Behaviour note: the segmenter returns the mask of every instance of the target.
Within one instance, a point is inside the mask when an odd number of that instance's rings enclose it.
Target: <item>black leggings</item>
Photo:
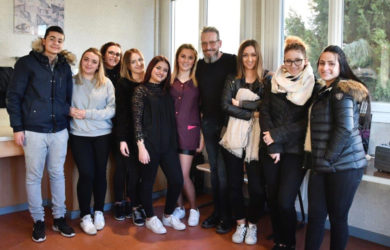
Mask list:
[[[156,152],[151,149],[151,147],[147,147],[150,158],[150,162],[146,165],[141,165],[141,201],[147,216],[149,218],[154,216],[152,201],[153,185],[155,181],[159,164],[166,177],[167,181],[167,189],[166,202],[165,206],[164,213],[168,215],[172,214],[175,208],[177,200],[181,191],[183,187],[183,176],[180,164],[178,155],[177,150],[173,148],[169,148],[164,152]]]
[[[119,148],[121,143],[115,140],[114,146],[112,151],[114,156],[116,165],[114,177],[114,192],[115,202],[120,202],[126,197],[130,198],[132,207],[140,205],[140,164],[138,160],[138,150],[127,141],[130,153],[128,158],[122,155]]]
[[[233,215],[236,220],[245,219],[245,211],[243,191],[244,163],[244,157],[239,158],[224,149],[223,152],[228,175],[230,199],[230,204],[232,208]],[[256,225],[264,209],[265,201],[264,182],[262,179],[262,174],[260,170],[260,165],[258,161],[251,161],[249,164],[245,162],[248,181],[249,200],[248,221]]]
[[[301,183],[306,172],[303,168],[303,155],[284,153],[280,155],[280,161],[276,164],[274,164],[274,160],[265,152],[267,150],[260,150],[261,160],[263,164],[264,174],[266,185],[266,189],[270,210],[271,208],[271,221],[273,229],[273,234],[275,243],[281,243],[290,246],[295,246],[296,241],[295,238],[297,219],[295,207],[295,201],[298,194]]]
[[[107,185],[106,174],[106,170],[110,147],[111,134],[101,136],[93,137],[76,136],[71,134],[70,137],[70,144],[74,160],[75,160],[79,173],[79,177],[77,185],[77,194],[80,210],[80,216],[81,218],[86,215],[91,213],[90,203],[91,203],[92,193],[94,197],[94,211],[103,211]]]
[[[328,214],[331,227],[330,249],[335,250],[342,250],[346,247],[348,239],[348,214],[355,194],[363,174],[363,168],[357,169],[343,171],[332,173],[321,173],[311,172],[310,175],[308,190],[308,200],[309,204],[308,217],[308,223],[306,231],[305,250],[315,250],[320,249],[324,234],[324,223]]]

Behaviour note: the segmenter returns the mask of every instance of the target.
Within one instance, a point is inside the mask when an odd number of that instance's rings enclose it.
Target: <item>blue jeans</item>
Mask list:
[[[308,224],[306,229],[305,250],[316,250],[320,249],[325,230],[324,225],[328,214],[331,227],[330,231],[331,235],[330,245],[330,249],[335,250],[344,250],[347,244],[349,235],[348,228],[348,215],[354,196],[362,178],[364,169],[363,168],[329,173],[318,173],[311,170],[308,188]]]
[[[54,218],[59,218],[64,216],[66,212],[65,201],[65,189],[64,164],[67,151],[68,131],[66,129],[55,133],[40,133],[29,131],[25,131],[25,135],[24,150],[26,166],[26,185],[29,209],[34,222],[40,220],[44,221],[44,209],[42,205],[41,182],[45,165],[46,164],[50,179],[50,185],[52,201],[52,210]]]
[[[214,215],[224,220],[231,220],[231,210],[229,204],[229,196],[227,176],[226,168],[224,162],[222,155],[222,148],[219,144],[220,139],[220,135],[222,127],[218,122],[211,119],[202,119],[202,130],[205,142],[206,149],[210,166],[210,174],[213,198],[214,206]]]

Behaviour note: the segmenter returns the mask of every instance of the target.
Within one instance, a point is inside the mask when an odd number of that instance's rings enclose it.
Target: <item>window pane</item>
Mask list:
[[[174,38],[173,37],[172,56],[172,62],[173,64],[175,54],[177,49],[180,45],[184,43],[188,43],[192,44],[196,48],[198,48],[199,40],[199,0],[177,0],[173,2],[174,6],[173,32]]]
[[[208,22],[208,26],[214,26],[219,30],[220,34],[220,38],[222,41],[222,46],[221,51],[228,53],[236,54],[237,53],[240,41],[240,0],[208,0],[208,14],[207,18]]]
[[[346,54],[348,61],[354,72],[363,82],[367,84],[370,90],[373,100],[378,101],[390,102],[390,89],[389,72],[390,66],[389,61],[390,49],[390,21],[389,17],[390,13],[390,1],[378,1],[380,0],[368,1],[344,0],[344,21],[343,48]]]
[[[322,0],[284,0],[284,29],[285,27],[284,33],[285,37],[289,35],[293,35],[302,38],[305,43],[309,46],[309,52],[308,54],[309,60],[315,72],[316,72],[316,64],[322,49],[326,47],[328,42],[328,12],[329,8],[328,1]]]

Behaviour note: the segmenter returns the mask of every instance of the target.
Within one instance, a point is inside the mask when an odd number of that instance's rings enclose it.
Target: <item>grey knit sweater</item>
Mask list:
[[[111,133],[112,127],[112,123],[111,119],[115,114],[115,91],[112,83],[106,76],[106,81],[104,85],[98,88],[95,87],[95,80],[92,81],[82,78],[82,84],[76,84],[73,78],[73,84],[72,107],[80,109],[86,110],[86,114],[85,119],[76,119],[72,118],[70,125],[70,133],[74,135],[92,137],[104,135]]]

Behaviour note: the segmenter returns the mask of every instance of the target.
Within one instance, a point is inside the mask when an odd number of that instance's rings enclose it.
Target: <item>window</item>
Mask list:
[[[326,47],[328,43],[328,1],[322,0],[284,0],[284,33],[285,37],[291,35],[300,37],[309,47],[309,54],[308,52],[309,60],[314,70],[316,73],[316,64],[322,49]]]
[[[208,0],[207,15],[207,25],[216,27],[220,33],[220,37],[222,41],[222,46],[221,51],[228,53],[237,54],[240,42],[240,8],[241,0]]]
[[[210,26],[214,26],[219,30],[222,43],[222,47],[221,49],[223,52],[236,54],[240,43],[240,12],[241,0],[174,0],[172,3],[172,45],[171,58],[174,59],[175,52],[180,45],[184,43],[191,43],[196,48],[198,48],[198,54],[202,53],[200,45],[200,31],[199,20],[200,12],[207,17],[203,19],[206,21],[205,25]],[[203,6],[204,3],[208,3],[206,7],[207,11],[200,11],[200,6]]]
[[[390,63],[390,20],[388,17],[390,14],[390,1],[366,1],[344,0],[344,20],[343,43],[343,49],[350,65],[355,74],[369,87],[373,101],[390,102],[390,82],[389,77]]]
[[[188,43],[192,44],[196,48],[198,48],[199,40],[199,0],[174,0],[173,3],[173,20],[172,22],[173,26],[173,30],[172,58],[172,63],[173,63],[175,56],[176,51],[179,46],[184,43]]]

